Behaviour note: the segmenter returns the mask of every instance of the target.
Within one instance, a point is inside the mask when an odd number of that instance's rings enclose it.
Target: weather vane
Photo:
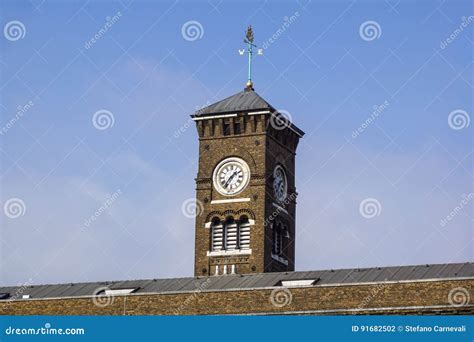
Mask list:
[[[247,49],[248,55],[248,78],[245,90],[253,90],[252,73],[252,67],[253,47],[257,48],[257,47],[254,43],[253,45],[254,39],[253,30],[251,25],[249,25],[247,29],[246,35],[246,39],[244,39],[244,43],[246,43],[248,47]],[[257,49],[257,54],[259,55],[263,55],[263,49],[258,48],[260,49]],[[239,53],[240,55],[244,55],[245,50],[243,49],[239,49]]]

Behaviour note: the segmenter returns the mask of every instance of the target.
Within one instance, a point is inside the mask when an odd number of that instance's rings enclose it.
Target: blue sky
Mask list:
[[[188,115],[199,108],[242,90],[246,80],[246,58],[239,54],[247,25],[253,24],[256,44],[265,47],[263,56],[255,56],[254,75],[255,90],[276,108],[287,111],[295,124],[306,132],[297,154],[297,270],[473,261],[473,124],[473,8],[471,2],[345,1],[255,2],[193,1],[159,2],[122,0],[89,2],[35,1],[3,1],[0,6],[1,130],[0,139],[1,181],[0,282],[4,284],[66,282],[192,276],[194,251],[194,220],[182,214],[182,203],[194,196],[194,180],[197,170],[197,135]],[[114,121],[98,130],[92,119],[96,112]],[[364,212],[360,205],[368,198],[375,206],[375,214]],[[197,36],[182,34],[185,25],[195,25]],[[107,207],[90,225],[84,223],[107,203]],[[99,33],[109,20],[110,26],[104,34]],[[85,48],[95,34],[100,38]],[[374,114],[374,105],[384,109]]]

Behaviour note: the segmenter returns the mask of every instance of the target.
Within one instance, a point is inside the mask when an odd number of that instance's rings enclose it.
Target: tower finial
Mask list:
[[[254,39],[253,30],[251,25],[249,25],[247,29],[246,35],[246,39],[243,41],[247,44],[248,48],[248,78],[245,89],[246,91],[253,90],[252,73],[252,65],[253,47],[257,47],[253,43]]]

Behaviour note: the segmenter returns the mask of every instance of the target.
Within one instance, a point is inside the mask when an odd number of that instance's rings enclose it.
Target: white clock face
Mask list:
[[[278,201],[282,202],[286,199],[287,193],[287,180],[285,172],[283,168],[279,165],[277,165],[275,169],[273,174],[274,178],[273,185],[275,196]]]
[[[220,162],[216,167],[213,174],[213,180],[214,186],[218,192],[224,195],[236,195],[245,189],[249,182],[250,176],[249,168],[246,162],[240,158],[232,157],[233,158],[228,158]]]

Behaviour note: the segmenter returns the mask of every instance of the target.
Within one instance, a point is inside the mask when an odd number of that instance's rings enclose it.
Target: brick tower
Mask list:
[[[198,206],[202,208],[196,218],[195,238],[195,276],[290,271],[294,271],[295,247],[295,213],[296,205],[295,172],[295,154],[298,143],[304,132],[291,123],[287,116],[280,113],[257,94],[251,87],[247,86],[245,90],[196,112],[192,117],[196,124],[199,137],[199,161],[196,182],[196,195]]]

